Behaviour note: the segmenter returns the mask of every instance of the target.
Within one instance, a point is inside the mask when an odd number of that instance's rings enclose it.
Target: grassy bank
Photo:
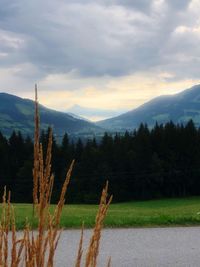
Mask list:
[[[132,227],[155,226],[189,225],[200,225],[200,197],[190,197],[192,198],[176,199],[155,200],[147,201],[141,201],[116,204],[111,204],[105,223],[105,227]],[[61,225],[66,228],[79,228],[84,220],[86,227],[92,227],[94,224],[95,217],[97,210],[97,205],[69,205],[69,204],[64,207],[61,221]],[[14,204],[16,215],[17,228],[23,228],[26,216],[31,220],[32,216],[32,205],[28,204]],[[53,204],[51,208],[54,208]]]

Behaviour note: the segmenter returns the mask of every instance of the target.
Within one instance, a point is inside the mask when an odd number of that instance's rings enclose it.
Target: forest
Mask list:
[[[195,127],[193,121],[190,121],[184,125],[171,122],[164,125],[156,125],[150,130],[146,124],[141,124],[138,129],[131,132],[127,132],[123,134],[116,133],[115,135],[107,133],[98,141],[94,138],[85,142],[79,139],[75,142],[71,141],[67,133],[63,136],[61,143],[56,142],[55,136],[53,139],[53,147],[52,166],[55,177],[53,198],[53,202],[57,201],[66,172],[72,159],[75,159],[75,164],[68,192],[67,200],[71,203],[97,203],[101,189],[107,179],[109,181],[110,189],[110,193],[114,195],[113,202],[120,202],[134,200],[141,200],[191,196],[200,194],[200,130]],[[2,192],[5,185],[11,192],[11,196],[12,202],[27,203],[32,201],[33,140],[29,137],[25,137],[19,132],[14,131],[9,138],[4,137],[0,132],[0,188]],[[43,144],[45,150],[47,146],[49,129],[46,131],[41,131],[40,139]]]

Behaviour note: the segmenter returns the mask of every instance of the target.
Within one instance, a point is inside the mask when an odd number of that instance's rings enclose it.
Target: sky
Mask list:
[[[159,95],[177,93],[200,82],[200,0],[49,0],[0,0],[0,91],[26,98],[34,99],[34,84],[38,83],[39,97],[40,103],[54,109],[64,111],[77,106],[87,108],[87,114],[87,118],[94,120],[102,119],[115,114],[119,111],[124,111],[132,109]],[[101,112],[95,115],[95,109]]]

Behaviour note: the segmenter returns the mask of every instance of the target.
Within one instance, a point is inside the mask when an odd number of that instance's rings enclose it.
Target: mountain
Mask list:
[[[66,113],[74,118],[86,121],[90,122],[91,121],[83,117],[71,112],[68,112]]]
[[[20,131],[24,134],[28,134],[33,137],[34,129],[34,101],[27,99],[23,99],[19,97],[5,93],[0,93],[0,130],[4,135],[9,136],[13,130]],[[54,134],[58,136],[62,136],[66,132],[70,134],[90,135],[102,131],[100,127],[97,126],[90,122],[80,119],[74,117],[66,113],[53,110],[40,105],[40,113],[41,129],[46,129],[50,126],[53,127]]]
[[[175,123],[185,123],[192,119],[197,126],[200,127],[200,85],[196,85],[191,88],[174,95],[169,95],[157,97],[137,108],[121,115],[110,119],[99,121],[97,125],[111,130],[118,131],[130,130],[138,127],[140,123],[147,123],[151,128],[157,121],[159,124],[163,123],[163,124],[171,120]]]

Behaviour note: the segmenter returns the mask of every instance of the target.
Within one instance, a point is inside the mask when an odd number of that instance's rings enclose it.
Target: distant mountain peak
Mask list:
[[[126,111],[123,109],[118,110],[108,109],[97,108],[87,107],[81,106],[77,104],[76,104],[67,110],[68,114],[69,112],[78,116],[83,117],[81,118],[86,118],[90,120],[93,120],[99,118],[108,118],[119,115],[120,114]]]

